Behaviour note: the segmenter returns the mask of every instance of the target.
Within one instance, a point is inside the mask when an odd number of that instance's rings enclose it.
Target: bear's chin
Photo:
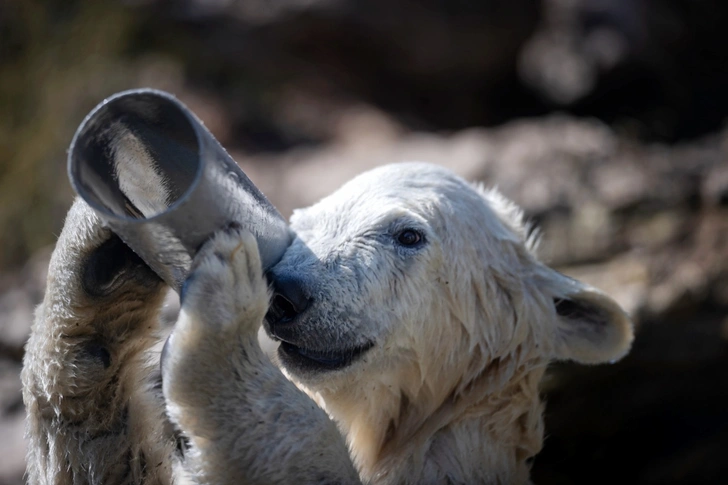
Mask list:
[[[307,349],[285,341],[281,341],[277,352],[280,359],[285,368],[293,372],[315,373],[328,372],[344,369],[352,364],[359,359],[368,351],[372,348],[374,344],[370,342],[358,347],[341,350],[329,350],[323,351]]]

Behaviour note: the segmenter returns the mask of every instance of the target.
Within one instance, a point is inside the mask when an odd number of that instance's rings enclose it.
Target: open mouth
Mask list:
[[[362,346],[342,351],[317,351],[300,347],[285,341],[281,341],[278,352],[281,359],[286,367],[295,367],[300,369],[316,371],[336,370],[341,369],[351,364],[367,351],[373,347],[373,341]]]

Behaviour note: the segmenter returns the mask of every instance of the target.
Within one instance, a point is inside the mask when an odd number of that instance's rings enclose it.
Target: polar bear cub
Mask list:
[[[522,483],[528,479],[528,459],[540,450],[544,432],[537,386],[549,361],[559,358],[591,363],[615,360],[626,354],[632,338],[631,323],[619,307],[608,297],[545,266],[535,259],[520,210],[496,193],[473,186],[440,167],[417,163],[386,166],[361,175],[312,207],[295,212],[290,222],[297,239],[268,275],[273,293],[269,308],[252,237],[224,236],[210,244],[226,248],[196,270],[210,279],[192,280],[186,292],[181,323],[200,320],[210,330],[209,314],[231,307],[219,320],[229,322],[236,318],[245,323],[224,339],[216,328],[209,349],[193,364],[187,346],[178,354],[186,369],[171,371],[185,379],[186,394],[167,394],[168,406],[187,398],[206,399],[230,386],[226,378],[220,388],[201,393],[226,362],[211,363],[210,353],[236,335],[246,335],[250,342],[261,320],[268,334],[279,342],[278,361],[293,381],[310,394],[336,423],[346,439],[359,478],[368,483]],[[240,437],[250,433],[250,420],[231,436],[255,446],[273,441],[300,448],[285,455],[300,455],[299,469],[318,459],[314,449],[330,457],[334,448],[330,426],[288,422],[280,409],[276,423],[287,422],[282,431],[275,425],[254,441]],[[244,397],[231,395],[222,402],[272,404],[260,394],[265,387],[249,375],[259,364],[241,362],[236,367],[247,387]],[[202,418],[196,405],[172,416],[185,429],[193,429]],[[350,478],[346,468],[328,467],[334,482]],[[183,337],[179,345],[199,347],[200,336],[193,332],[194,338]],[[226,415],[207,431],[222,428],[235,418]],[[247,259],[239,271],[221,268]],[[238,350],[222,353],[230,358],[251,353]],[[324,444],[311,443],[311,437],[329,436]],[[227,290],[244,280],[237,296]],[[291,407],[304,396],[285,398]],[[188,306],[191,292],[199,299]],[[187,332],[180,323],[175,334]],[[228,256],[232,247],[241,255]]]
[[[312,207],[296,211],[290,220],[296,238],[279,263],[263,275],[255,239],[237,225],[217,233],[200,249],[183,292],[181,314],[161,356],[163,398],[141,390],[138,375],[153,372],[121,351],[135,339],[104,339],[90,331],[71,342],[91,357],[98,386],[119,388],[102,394],[131,405],[110,407],[128,416],[113,428],[129,462],[129,471],[143,483],[167,483],[173,468],[195,483],[234,483],[511,484],[528,482],[530,460],[543,445],[543,419],[538,387],[547,364],[556,359],[592,364],[617,360],[626,354],[632,341],[632,323],[615,302],[597,290],[558,273],[538,261],[520,210],[497,193],[469,184],[444,168],[420,163],[401,163],[378,168],[359,176]],[[111,323],[113,310],[91,310],[52,322],[66,301],[90,298],[81,291],[87,284],[66,290],[65,299],[39,311],[24,370],[32,449],[29,456],[29,477],[50,476],[37,470],[49,467],[43,453],[72,455],[64,462],[79,466],[69,483],[82,483],[91,468],[100,474],[110,466],[98,452],[82,455],[94,433],[78,433],[76,446],[62,450],[52,444],[69,436],[63,421],[43,424],[57,414],[39,404],[50,367],[48,341],[59,336],[58,325],[94,325],[94,311],[103,315],[103,329]],[[69,251],[85,255],[101,245],[98,240],[85,247],[79,237],[61,236],[56,265],[83,275],[100,273],[87,268],[95,258],[69,256]],[[118,291],[116,301],[90,299],[96,305],[136,311],[139,318],[123,317],[125,328],[149,325],[149,317],[134,305],[118,305],[135,292]],[[262,351],[256,337],[260,325],[278,344],[275,366]],[[75,410],[72,426],[98,430],[99,420]],[[140,277],[120,280],[155,294],[157,286]],[[94,215],[85,212],[91,223],[67,223],[63,234],[94,226]],[[140,455],[148,465],[150,454],[160,461],[154,474],[139,469]],[[148,423],[146,435],[138,426],[125,434],[124,423]],[[143,404],[131,406],[140,392],[151,395]],[[160,424],[160,407],[165,406],[170,425]],[[112,271],[140,271],[137,262]],[[117,379],[104,378],[104,369],[116,368]],[[72,401],[68,405],[86,409],[90,403]],[[132,366],[138,371],[120,374],[122,366]],[[140,299],[158,305],[158,297]],[[74,359],[78,375],[83,359]],[[181,440],[178,453],[170,443]]]

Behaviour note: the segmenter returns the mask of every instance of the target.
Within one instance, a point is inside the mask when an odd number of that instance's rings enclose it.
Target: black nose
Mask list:
[[[303,280],[293,275],[287,274],[279,275],[272,273],[268,275],[273,288],[273,297],[267,317],[268,321],[273,324],[277,324],[288,323],[308,308],[312,300],[306,290],[306,286]]]

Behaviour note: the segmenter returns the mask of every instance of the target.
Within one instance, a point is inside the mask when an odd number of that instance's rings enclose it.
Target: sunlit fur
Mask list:
[[[300,323],[314,339],[324,335],[323,345],[346,348],[370,339],[376,344],[363,358],[344,370],[314,375],[289,370],[295,380],[308,389],[340,425],[362,478],[379,483],[415,483],[452,481],[456,483],[524,483],[528,474],[526,459],[540,451],[543,435],[538,385],[547,363],[554,358],[573,358],[562,344],[564,338],[575,340],[559,331],[553,298],[590,298],[609,313],[610,337],[594,342],[591,350],[601,361],[623,356],[631,340],[630,324],[617,305],[606,297],[547,268],[534,259],[532,238],[519,209],[496,192],[471,185],[444,169],[430,165],[413,163],[387,166],[361,175],[312,207],[295,212],[290,223],[299,236],[274,271],[299,274],[310,287],[315,301]],[[396,246],[396,231],[407,226],[422,232],[426,243],[412,250]]]
[[[547,363],[558,358],[593,364],[618,359],[628,351],[632,337],[631,323],[615,302],[598,291],[562,275],[535,260],[532,234],[518,209],[496,192],[473,186],[443,168],[411,162],[383,167],[359,176],[316,205],[296,212],[290,222],[298,237],[271,273],[298,277],[313,301],[297,319],[298,345],[318,351],[336,351],[373,343],[373,347],[342,370],[319,371],[284,368],[287,379],[264,357],[255,337],[269,301],[254,237],[239,229],[218,232],[198,253],[163,368],[167,416],[191,443],[183,458],[174,451],[174,436],[163,414],[160,390],[147,385],[153,373],[145,357],[154,357],[155,314],[161,300],[160,286],[141,278],[127,280],[112,301],[88,297],[79,284],[79,274],[91,251],[109,236],[83,202],[74,204],[53,257],[46,299],[37,314],[23,370],[24,396],[29,415],[29,483],[168,483],[180,459],[185,479],[201,483],[342,483],[402,484],[461,483],[515,484],[528,482],[528,459],[540,450],[543,438],[542,405],[537,391]],[[79,358],[88,342],[100,338],[112,357],[107,369],[99,359]],[[395,236],[405,228],[421,233],[422,243],[405,248]],[[107,413],[93,412],[103,401]]]

